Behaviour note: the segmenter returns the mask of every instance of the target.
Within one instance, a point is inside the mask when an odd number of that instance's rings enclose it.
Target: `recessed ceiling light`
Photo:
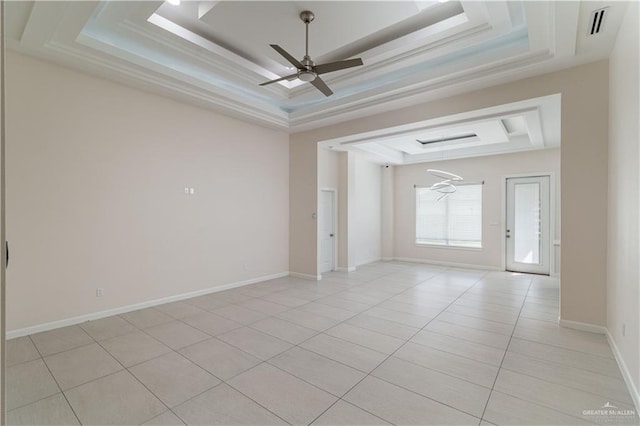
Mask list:
[[[174,6],[176,6],[180,5],[181,1],[182,0],[167,0],[168,3]]]
[[[449,1],[450,0],[438,0],[439,3],[445,3]]]

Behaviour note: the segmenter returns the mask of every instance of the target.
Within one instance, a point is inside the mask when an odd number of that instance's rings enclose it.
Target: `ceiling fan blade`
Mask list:
[[[356,58],[354,59],[346,60],[317,65],[314,67],[314,71],[318,74],[322,74],[349,68],[363,65],[363,62],[361,58]]]
[[[282,48],[279,46],[275,44],[270,44],[270,46],[286,59],[293,65],[298,69],[306,69],[304,65],[302,64],[296,59]]]
[[[333,93],[329,87],[326,84],[320,77],[316,77],[311,83],[313,85],[319,90],[327,97],[332,95]]]
[[[295,74],[293,74],[283,77],[273,80],[269,81],[259,84],[259,86],[263,86],[278,82],[285,80],[292,80],[295,78],[297,78],[297,73]]]

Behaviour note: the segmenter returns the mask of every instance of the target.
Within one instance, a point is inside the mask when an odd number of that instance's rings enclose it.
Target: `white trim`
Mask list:
[[[580,322],[560,319],[558,324],[562,327],[583,331],[595,333],[600,334],[607,334],[607,328],[603,326]]]
[[[289,274],[287,275],[294,277],[299,278],[316,281],[322,279],[322,275],[314,275],[301,273],[295,272],[289,272]]]
[[[636,413],[640,413],[640,394],[628,369],[623,357],[618,348],[613,337],[607,328],[606,332],[606,336],[613,353],[630,394],[632,398],[636,409]]]
[[[381,260],[386,262],[388,261],[392,261],[396,259],[393,257],[382,257]]]
[[[474,269],[494,271],[498,271],[502,270],[499,267],[493,266],[470,264],[455,262],[441,261],[429,259],[408,258],[400,257],[394,257],[393,260],[397,261],[415,263],[422,263],[443,266]]]
[[[334,233],[333,242],[333,259],[331,271],[337,271],[338,259],[338,200],[339,198],[337,189],[328,187],[319,187],[317,205],[320,206],[321,200],[321,193],[324,191],[333,193],[333,235]],[[317,271],[319,272],[319,276],[321,277],[320,270],[321,250],[320,243],[320,220],[316,220],[317,240]]]
[[[338,267],[337,266],[336,271],[341,272],[353,272],[357,269],[356,268],[355,266],[351,266],[349,267]]]
[[[10,331],[7,331],[6,338],[9,339],[20,337],[31,334],[55,329],[76,324],[133,311],[145,308],[213,293],[278,278],[289,276],[292,274],[289,271],[254,278],[237,282],[181,294],[129,305],[69,318],[36,325]]]
[[[376,257],[378,258],[374,258],[363,261],[357,264],[353,269],[354,269],[355,271],[356,267],[360,266],[377,262],[379,262],[383,259],[380,257]]]
[[[451,245],[438,244],[426,243],[421,243],[415,242],[415,246],[420,248],[437,249],[457,250],[474,251],[479,252],[483,251],[483,247],[470,247]]]

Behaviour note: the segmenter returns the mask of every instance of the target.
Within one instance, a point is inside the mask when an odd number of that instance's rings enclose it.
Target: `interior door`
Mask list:
[[[507,179],[506,196],[506,269],[509,271],[542,274],[549,275],[550,271],[550,176],[535,176],[534,177],[512,178]]]
[[[334,230],[335,219],[334,215],[335,209],[335,191],[321,190],[321,203],[319,222],[320,220],[320,260],[319,258],[320,273],[326,272],[334,270],[335,248],[335,228]]]

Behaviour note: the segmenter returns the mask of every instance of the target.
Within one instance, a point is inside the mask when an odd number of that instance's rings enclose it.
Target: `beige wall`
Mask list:
[[[316,274],[316,224],[309,215],[316,209],[317,174],[316,145],[319,141],[448,115],[556,93],[562,93],[561,169],[562,231],[561,239],[562,265],[562,314],[564,319],[604,326],[606,319],[606,203],[593,201],[607,199],[607,187],[608,91],[608,61],[599,61],[590,64],[430,102],[406,108],[291,135],[290,149],[291,155],[291,270]]]
[[[395,167],[395,199],[393,203],[395,207],[395,258],[429,260],[446,263],[455,263],[500,269],[503,260],[502,241],[504,201],[503,180],[505,176],[519,174],[549,172],[554,175],[556,186],[555,191],[556,197],[555,206],[559,206],[560,149],[554,149],[537,151],[435,162],[429,163],[427,167],[442,170],[446,170],[462,176],[469,182],[485,182],[483,189],[482,233],[483,249],[459,249],[419,246],[415,245],[415,192],[414,185],[428,186],[435,182],[433,177],[426,173],[426,164],[419,164]],[[556,225],[560,225],[559,208],[554,213]],[[556,226],[556,234],[552,239],[558,239],[560,228]]]
[[[640,386],[640,276],[639,272],[640,258],[639,245],[640,220],[639,173],[640,161],[639,100],[640,90],[638,81],[640,74],[639,65],[638,2],[633,2],[628,9],[609,62],[609,82],[610,86],[609,109],[609,174],[607,266],[607,327],[626,364],[635,386],[636,405]],[[622,332],[623,325],[627,329],[624,336]]]
[[[287,271],[289,250],[289,135],[228,118],[199,108],[137,90],[14,53],[9,53],[7,67],[7,235],[11,245],[11,266],[8,272],[7,328],[11,330]],[[184,186],[195,186],[195,196],[184,196]],[[105,297],[95,298],[96,287],[104,287]]]
[[[338,189],[339,183],[339,157],[340,153],[329,149],[318,146],[318,184],[319,188]]]

